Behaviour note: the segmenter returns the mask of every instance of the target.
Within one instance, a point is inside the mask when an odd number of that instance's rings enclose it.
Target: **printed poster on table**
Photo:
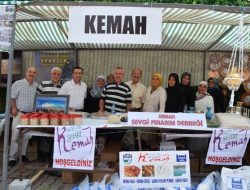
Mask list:
[[[249,139],[249,132],[248,130],[226,129],[214,129],[210,140],[209,147],[206,159],[206,164],[221,165],[242,165],[242,159],[244,155]]]
[[[46,80],[50,80],[50,73],[52,68],[54,67],[58,67],[62,69],[61,80],[63,83],[67,81],[72,79],[72,73],[73,69],[76,65],[75,57],[75,52],[71,51],[56,53],[46,52],[42,52],[38,51],[36,52],[35,53],[35,66],[38,71],[37,74],[36,81],[39,82]]]
[[[95,138],[96,140],[96,128],[88,126],[57,126],[55,127],[54,144],[53,168],[72,169],[87,170],[93,170],[94,166]]]
[[[135,151],[137,152],[132,151],[130,152],[119,152],[119,163],[120,181],[123,186],[146,187],[160,187],[158,188],[167,187],[190,187],[191,185],[190,171],[189,152],[187,151]]]
[[[0,5],[0,51],[7,52],[10,50],[11,46],[12,34],[14,15],[15,8],[14,5]]]
[[[120,7],[112,6],[114,7],[102,6],[69,6],[69,34],[68,43],[92,43],[125,44],[161,44],[162,38],[162,8],[142,7]]]
[[[128,115],[128,124],[129,126],[144,127],[154,127],[169,128],[173,128],[190,129],[188,128],[200,129],[207,128],[206,117],[205,119],[205,114],[197,113],[169,113],[149,112],[129,112]]]

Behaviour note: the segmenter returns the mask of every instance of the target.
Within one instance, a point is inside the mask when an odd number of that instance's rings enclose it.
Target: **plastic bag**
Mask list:
[[[89,183],[89,178],[87,175],[85,178],[79,185],[72,188],[72,190],[120,190],[120,181],[119,177],[117,173],[116,173],[111,176],[111,180],[110,181],[106,183],[107,177],[108,179],[109,174],[105,174],[103,178],[99,183],[99,181],[91,183]]]
[[[78,186],[74,186],[71,190],[87,190],[89,187],[89,179],[88,174],[84,179]]]
[[[217,172],[213,172],[209,174],[204,180],[203,182],[198,185],[197,190],[220,190],[221,178],[219,173]]]
[[[159,188],[161,187],[153,188],[147,188],[131,187],[123,187],[119,189],[122,190],[194,190],[194,188],[184,187],[165,187]]]
[[[250,166],[243,166],[237,169],[231,169],[223,167],[221,172],[222,180],[221,186],[221,190],[250,190]]]

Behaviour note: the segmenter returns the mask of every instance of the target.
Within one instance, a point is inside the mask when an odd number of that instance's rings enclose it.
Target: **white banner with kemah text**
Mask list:
[[[78,6],[70,6],[69,9],[69,34],[68,43],[98,43],[121,44],[161,44],[162,36],[162,8],[136,7],[123,7],[91,6],[86,6],[82,7]]]

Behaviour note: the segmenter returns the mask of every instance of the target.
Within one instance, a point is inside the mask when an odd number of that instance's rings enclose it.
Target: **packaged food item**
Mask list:
[[[29,116],[29,121],[30,125],[39,125],[39,118],[40,114],[38,113],[34,113]]]
[[[61,125],[71,125],[71,116],[67,114],[62,114],[61,117]]]
[[[40,117],[40,125],[49,125],[49,115],[47,114],[41,114]]]
[[[29,125],[29,115],[31,114],[25,114],[20,117],[21,123],[21,125]]]
[[[121,123],[120,118],[118,115],[110,115],[108,118],[108,123],[113,124],[120,124]]]
[[[50,124],[51,125],[59,125],[60,123],[60,116],[56,114],[49,114]]]
[[[74,114],[73,117],[73,125],[81,125],[82,123],[82,115],[76,114]]]

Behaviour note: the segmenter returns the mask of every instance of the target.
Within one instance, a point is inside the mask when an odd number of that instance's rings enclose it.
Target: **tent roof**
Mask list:
[[[29,2],[18,7],[17,15],[15,45],[15,49],[26,50],[58,49],[91,48],[97,49],[101,48],[122,49],[140,49],[173,50],[211,51],[231,51],[237,34],[240,12],[244,12],[244,30],[250,30],[250,16],[250,7],[231,7],[198,5],[170,4],[150,4],[150,6],[163,8],[162,17],[162,45],[156,45],[122,44],[98,44],[80,43],[71,44],[67,42],[68,26],[68,10],[70,5],[89,6],[140,6],[142,7],[149,6],[148,4],[116,3],[107,3],[63,2],[48,2],[44,3],[40,2]],[[250,42],[247,35],[244,41],[246,50],[250,50]]]

